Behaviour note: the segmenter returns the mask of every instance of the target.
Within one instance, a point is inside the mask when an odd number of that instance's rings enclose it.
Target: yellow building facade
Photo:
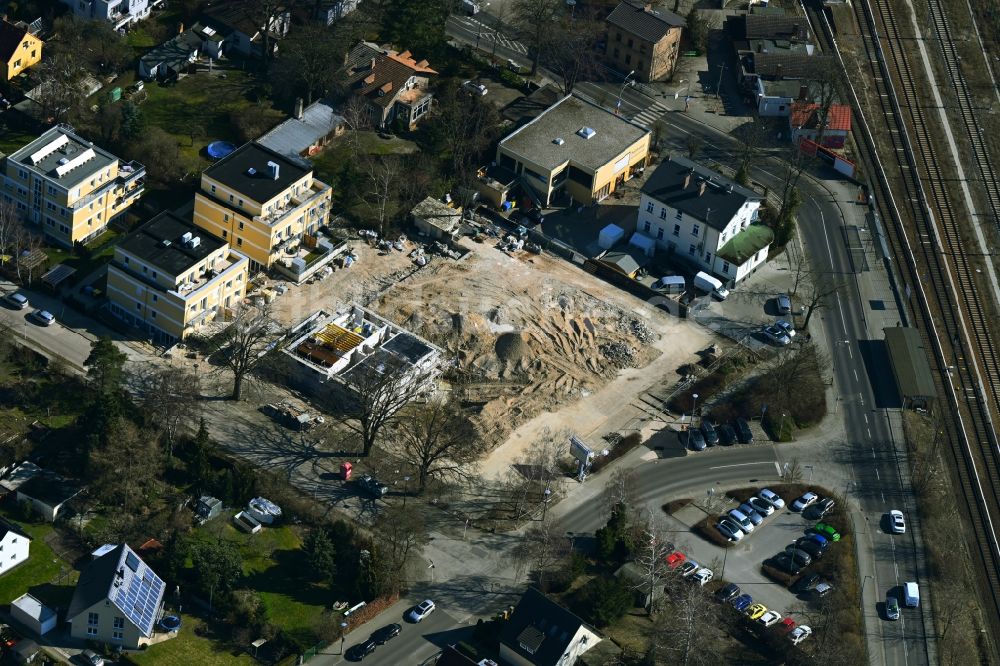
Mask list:
[[[294,255],[306,236],[311,236],[328,223],[331,205],[332,188],[314,177],[312,168],[301,161],[295,161],[252,141],[241,147],[202,173],[201,190],[195,194],[193,223],[250,258],[252,271],[265,270],[285,255]]]
[[[562,99],[502,140],[497,148],[497,164],[520,178],[521,182],[529,188],[543,209],[561,200],[587,204],[603,200],[644,169],[648,160],[651,132],[647,129],[573,94]]]
[[[5,78],[9,81],[27,69],[41,61],[44,41],[29,32],[27,24],[10,22],[5,17],[0,24],[0,56],[5,64]]]
[[[159,344],[172,344],[200,330],[205,324],[225,317],[238,307],[246,294],[250,260],[223,241],[209,236],[192,224],[164,211],[123,239],[115,249],[115,256],[108,269],[107,290],[111,313]]]
[[[69,125],[56,125],[38,138],[4,159],[4,200],[12,204],[25,219],[39,226],[50,239],[63,246],[85,243],[101,234],[110,222],[127,211],[144,192],[145,168],[137,162],[125,162],[76,134]]]

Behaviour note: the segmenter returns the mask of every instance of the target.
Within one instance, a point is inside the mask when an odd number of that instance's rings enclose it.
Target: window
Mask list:
[[[125,265],[129,265],[129,258],[127,257],[124,258],[124,263]]]
[[[151,311],[151,315],[154,320],[157,316],[157,312],[155,311]]]
[[[119,641],[123,640],[123,632],[121,631],[113,631],[113,640],[115,640]]]
[[[652,213],[654,210],[654,206],[653,202],[649,202],[647,203],[647,207],[646,209],[648,213]]]
[[[692,235],[696,237],[699,235],[700,229],[700,225],[696,224],[692,225]]]
[[[146,266],[142,266],[142,271],[144,274],[148,272],[147,268]]]
[[[99,614],[94,612],[88,612],[88,626],[97,626],[99,622]]]
[[[692,243],[689,247],[689,255],[693,255],[696,253],[697,249],[696,245]]]
[[[645,221],[644,224],[644,231],[648,233],[651,229],[651,225],[649,221]]]
[[[722,267],[722,272],[728,274],[730,266],[728,262],[723,262]]]
[[[237,245],[238,247],[242,247],[243,243],[243,239],[241,238],[237,238]]]
[[[158,296],[155,294],[152,295],[152,300],[154,303],[158,301]]]
[[[229,201],[232,203],[234,200],[234,195],[230,194],[229,197]]]
[[[615,47],[614,50],[614,57],[617,59],[619,56],[620,52],[618,47]]]
[[[679,236],[680,226],[679,224],[675,224],[673,230],[673,235],[675,236]]]
[[[243,199],[239,199],[238,202],[238,206],[242,208],[244,204],[244,203]]]
[[[662,240],[664,236],[664,231],[662,228],[658,228],[657,233],[657,238],[658,240]]]
[[[239,222],[239,230],[243,230],[244,228],[244,222],[240,221],[242,222]]]
[[[640,60],[637,63],[637,67],[636,65],[637,70],[642,71],[644,68],[644,61]]]
[[[631,54],[626,54],[624,61],[626,65],[631,63]]]
[[[28,178],[28,173],[27,171],[22,169],[18,169],[18,175],[20,179],[25,180]]]
[[[634,44],[632,37],[627,40],[627,45],[629,48],[633,48],[633,44]]]
[[[228,222],[229,220],[229,216],[228,214],[224,214],[224,222]]]
[[[47,189],[49,195],[54,195],[56,194],[56,190],[54,186],[48,184]]]
[[[622,34],[621,32],[617,32],[615,38],[617,42],[621,42],[622,40]]]
[[[96,626],[88,626],[87,631],[87,635],[90,636],[97,636],[98,631]]]
[[[141,311],[142,307],[142,304],[138,302],[136,304],[136,309],[140,311]]]
[[[225,239],[227,238],[227,232],[226,230],[222,230],[222,238]]]
[[[710,252],[706,252],[705,257],[705,261],[706,263],[710,263],[711,262],[711,258],[712,256]]]
[[[31,57],[34,58],[36,57],[37,52],[36,50],[32,50],[31,53]]]
[[[667,212],[665,208],[661,208],[660,215],[660,219],[664,219],[664,221],[667,217]]]
[[[211,185],[210,188],[211,193],[216,193],[216,187],[215,185]]]
[[[679,220],[683,220],[682,219],[683,214],[681,210],[678,209],[675,215],[675,219]]]
[[[14,66],[16,68],[21,66],[21,60],[19,59],[15,61]]]
[[[154,271],[152,273],[152,278],[157,278],[157,273],[158,272]]]

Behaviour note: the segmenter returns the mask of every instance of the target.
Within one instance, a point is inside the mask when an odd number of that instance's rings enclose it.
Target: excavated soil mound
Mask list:
[[[520,332],[507,332],[498,336],[495,345],[495,351],[498,357],[501,361],[511,365],[516,364],[523,358],[525,347],[524,341]]]

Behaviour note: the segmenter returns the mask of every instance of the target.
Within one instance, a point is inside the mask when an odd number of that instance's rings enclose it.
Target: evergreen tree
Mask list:
[[[315,580],[330,581],[336,576],[336,550],[328,532],[325,528],[318,528],[309,533],[303,546],[311,572]]]

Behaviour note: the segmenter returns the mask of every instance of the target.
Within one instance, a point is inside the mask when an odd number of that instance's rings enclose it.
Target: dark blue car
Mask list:
[[[745,611],[753,602],[751,595],[747,594],[742,594],[733,600],[732,604],[735,609],[741,612]]]

